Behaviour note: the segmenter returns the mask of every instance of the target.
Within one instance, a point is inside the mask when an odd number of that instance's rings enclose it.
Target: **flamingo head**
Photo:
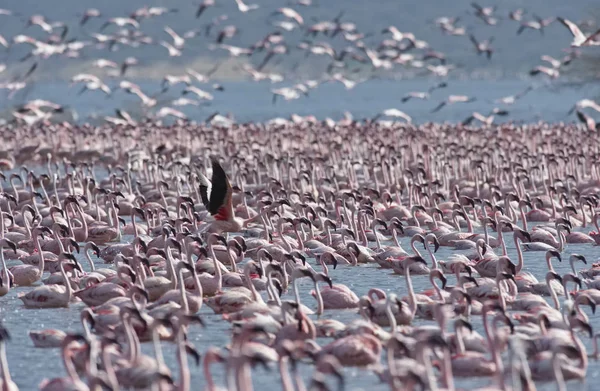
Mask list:
[[[560,261],[558,262],[562,262],[562,258],[560,252],[559,252],[556,250],[548,250],[547,252],[547,256],[551,256],[556,258]]]
[[[470,333],[471,332],[473,331],[473,327],[471,323],[465,319],[461,318],[457,318],[455,321],[455,328],[459,328],[459,327],[468,329]]]
[[[194,361],[197,367],[200,365],[201,357],[200,353],[197,351],[193,344],[192,345],[189,341],[185,343],[185,348],[186,352],[194,358]]]
[[[587,260],[586,260],[585,256],[578,254],[572,254],[569,260],[572,261],[578,260],[584,263],[585,264],[587,264]]]
[[[526,231],[519,228],[515,226],[513,226],[513,229],[515,236],[522,240],[522,241],[531,242],[531,235]]]
[[[570,325],[574,330],[574,328],[578,328],[583,331],[587,333],[590,338],[593,338],[593,329],[589,322],[579,316],[574,316],[576,317],[571,317],[570,321]]]
[[[17,253],[17,246],[13,241],[6,239],[2,239],[2,245],[4,246],[6,245],[12,249],[15,254]]]

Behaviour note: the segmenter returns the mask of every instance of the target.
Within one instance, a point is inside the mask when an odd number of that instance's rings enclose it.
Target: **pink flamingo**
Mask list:
[[[0,240],[1,247],[0,250],[0,260],[2,268],[0,272],[0,297],[5,295],[9,293],[10,289],[14,283],[14,278],[11,272],[8,268],[6,264],[3,247],[8,246],[16,252],[16,244],[5,238]]]
[[[227,232],[239,232],[245,224],[244,220],[235,217],[232,202],[232,195],[233,191],[226,174],[219,162],[213,158],[212,163],[211,194],[209,199],[207,195],[208,184],[206,178],[202,178],[203,180],[200,185],[200,189],[203,203],[207,208],[211,215],[213,215],[215,220],[209,225],[209,231],[214,233]]]
[[[66,264],[72,265],[76,269],[81,271],[80,267],[73,255],[69,253],[63,253],[59,255],[60,269],[63,276],[64,285],[46,285],[38,287],[26,293],[19,294],[18,298],[23,301],[26,308],[49,308],[68,307],[71,300],[73,291],[67,275],[65,269]]]
[[[359,297],[349,288],[343,284],[334,284],[323,287],[319,292],[317,284],[320,280],[326,282],[325,275],[321,273],[312,272],[315,278],[315,290],[310,294],[318,300],[318,297],[321,296],[323,301],[324,309],[340,309],[357,308],[359,303]]]
[[[596,228],[596,231],[591,231],[589,232],[589,236],[593,239],[596,245],[600,245],[600,227],[598,223],[598,219],[600,218],[600,213],[595,213],[593,216],[593,223]]]
[[[12,380],[9,370],[8,366],[8,362],[6,352],[6,342],[10,340],[10,336],[8,332],[4,326],[0,324],[0,369],[2,377],[0,383],[0,388],[3,391],[19,391],[18,387]]]
[[[43,274],[45,265],[44,257],[40,243],[40,238],[46,233],[50,234],[51,231],[48,228],[39,226],[33,229],[32,233],[36,251],[39,257],[39,261],[38,266],[26,265],[18,265],[10,268],[9,270],[13,277],[15,285],[22,286],[29,286],[40,280]]]
[[[66,336],[67,335],[64,331],[56,329],[47,329],[38,331],[36,330],[30,330],[28,334],[32,341],[35,347],[42,348],[56,348],[61,347]]]
[[[40,384],[39,388],[43,391],[54,391],[70,389],[73,390],[89,390],[88,386],[80,378],[76,370],[72,350],[74,344],[85,343],[86,341],[84,336],[75,334],[70,334],[65,337],[62,344],[62,358],[64,366],[67,372],[67,376],[62,378],[44,379]]]
[[[382,349],[381,341],[377,338],[371,335],[365,334],[359,334],[357,335],[350,335],[336,340],[324,346],[317,352],[317,356],[320,357],[326,354],[331,355],[338,359],[341,365],[346,366],[354,366],[361,367],[373,365],[379,362]]]
[[[214,253],[214,246],[217,242],[221,242],[223,245],[227,246],[226,240],[223,236],[213,233],[209,235],[207,241],[208,249],[213,261],[215,273],[214,275],[207,273],[203,273],[197,276],[202,286],[203,294],[207,296],[213,296],[221,292],[223,284],[222,273],[218,260]]]

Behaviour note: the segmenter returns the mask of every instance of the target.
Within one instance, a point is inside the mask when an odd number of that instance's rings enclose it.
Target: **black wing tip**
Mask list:
[[[226,173],[216,157],[211,157],[212,169],[212,176],[211,180],[212,184],[212,188],[208,208],[209,212],[213,215],[217,213],[220,208],[224,205],[230,186],[228,178]]]

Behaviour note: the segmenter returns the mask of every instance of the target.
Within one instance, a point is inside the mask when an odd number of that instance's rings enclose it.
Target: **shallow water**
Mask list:
[[[34,347],[27,334],[30,329],[55,328],[73,332],[82,330],[79,320],[80,309],[85,305],[81,303],[73,304],[69,309],[24,309],[20,300],[16,297],[19,292],[32,288],[16,288],[0,300],[0,318],[11,333],[12,339],[7,346],[11,373],[22,391],[34,389],[45,378],[65,375],[58,349],[39,349]],[[353,267],[341,264],[337,269],[329,271],[334,283],[345,283],[359,296],[366,294],[369,289],[375,287],[404,296],[407,292],[404,276],[396,275],[375,265]],[[210,346],[224,347],[230,340],[231,325],[204,305],[200,312],[206,323],[206,328],[190,327],[189,338],[202,353]],[[387,390],[388,386],[379,382],[378,378],[370,372],[362,369],[345,369],[348,390],[370,389],[375,390]],[[543,252],[524,252],[525,270],[533,274],[542,281],[547,271]],[[253,372],[253,384],[257,390],[274,387],[280,388],[278,369],[274,366],[270,373],[261,368]],[[595,384],[600,376],[600,363],[590,359],[587,378],[582,388],[577,382],[569,382],[569,389],[595,390]],[[563,253],[563,259],[568,259],[569,254],[578,253],[586,256],[589,265],[598,258],[598,247],[589,245],[577,245],[569,244]],[[359,317],[355,310],[327,310],[322,317],[337,319],[346,323]],[[300,287],[302,301],[312,308],[316,308],[316,302],[309,294],[313,284],[301,280]],[[170,343],[163,343],[167,363],[176,374],[177,368],[174,349]],[[201,389],[205,383],[201,369],[191,366],[194,389]],[[429,288],[428,276],[412,276],[415,291],[419,292]],[[457,386],[468,388],[489,383],[488,379],[467,379],[458,381]],[[453,253],[449,248],[441,247],[435,256],[441,261]],[[557,263],[552,264],[560,275],[570,270],[568,262]],[[225,376],[221,366],[213,366],[216,381],[222,383]],[[595,331],[600,328],[600,319],[590,313],[588,307],[583,308],[591,317],[591,323]],[[472,322],[475,329],[484,336],[480,317],[473,317]],[[300,366],[306,382],[310,379],[312,368],[308,366]],[[516,250],[509,239],[509,256],[516,261]],[[592,353],[591,342],[586,336],[581,337],[589,353]],[[539,383],[539,390],[555,389],[555,385]],[[152,354],[152,345],[147,343],[142,346],[145,353]],[[409,238],[401,238],[402,247],[408,248]],[[434,324],[417,319],[413,325]],[[292,299],[292,292],[287,292],[281,298]],[[448,276],[448,284],[454,284],[454,277]],[[324,345],[329,339],[318,339],[319,344]],[[81,256],[86,271],[89,267]],[[315,267],[315,259],[309,259],[310,263]]]

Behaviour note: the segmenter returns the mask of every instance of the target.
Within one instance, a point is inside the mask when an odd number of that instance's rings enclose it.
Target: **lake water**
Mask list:
[[[34,347],[28,335],[30,329],[55,328],[72,332],[83,331],[79,321],[79,313],[84,304],[78,303],[67,309],[24,309],[16,295],[31,288],[17,288],[1,299],[0,318],[11,333],[12,339],[7,346],[11,373],[22,390],[33,390],[46,377],[64,376],[64,371],[58,349],[39,349]],[[335,270],[330,268],[330,275],[335,283],[344,283],[360,296],[366,294],[369,289],[375,287],[404,296],[407,292],[404,277],[379,268],[374,265],[356,267],[340,266]],[[200,312],[207,324],[206,328],[191,326],[189,337],[199,351],[204,352],[210,346],[223,347],[230,342],[231,325],[204,305]],[[346,369],[348,391],[365,389],[388,390],[387,384],[381,384],[375,376],[366,370],[356,369]],[[263,369],[254,370],[252,378],[256,390],[279,388],[280,382],[277,368],[273,367],[271,374]],[[531,272],[542,282],[547,270],[543,252],[524,252],[525,270]],[[590,359],[587,379],[582,389],[577,381],[569,383],[569,389],[596,390],[595,385],[600,375],[600,363]],[[590,245],[571,245],[566,246],[563,259],[574,253],[584,254],[588,261],[588,265],[598,258],[598,248]],[[322,317],[337,319],[346,323],[359,317],[356,310],[327,310]],[[302,301],[310,307],[316,309],[316,302],[309,294],[313,284],[303,280],[300,284]],[[177,371],[175,351],[170,343],[163,343],[167,362],[173,371]],[[203,389],[204,383],[201,368],[191,366],[193,389]],[[430,287],[427,276],[412,276],[414,288],[417,293]],[[457,386],[469,388],[488,383],[487,379],[459,380]],[[552,264],[560,275],[569,271],[568,262]],[[600,328],[600,319],[590,313],[588,307],[583,308],[590,316],[594,331]],[[439,260],[444,260],[453,252],[442,246],[436,255]],[[215,380],[222,383],[224,378],[224,372],[220,366],[214,366]],[[478,332],[484,335],[480,317],[473,317],[471,321]],[[307,382],[313,369],[308,366],[300,366]],[[592,353],[591,342],[586,336],[580,336],[588,349],[588,353]],[[539,383],[539,390],[555,389],[555,385]],[[145,354],[152,354],[152,344],[143,344]],[[509,256],[516,261],[514,245],[509,245]],[[409,238],[401,238],[402,247],[408,248]],[[432,324],[417,319],[413,325]],[[294,299],[289,291],[281,299]],[[318,339],[320,345],[327,343],[329,339]],[[448,284],[454,284],[454,278],[449,276]],[[308,259],[316,268],[315,259]],[[84,260],[83,266],[87,271],[88,267]]]
[[[528,70],[541,63],[540,55],[563,56],[571,40],[569,32],[559,22],[547,27],[543,35],[536,31],[526,31],[517,37],[518,23],[508,19],[508,12],[520,7],[526,8],[525,21],[538,13],[541,17],[560,16],[576,21],[593,19],[600,15],[600,3],[592,0],[565,1],[561,0],[501,1],[498,5],[496,26],[488,26],[474,16],[469,0],[449,1],[347,0],[315,0],[316,7],[295,6],[309,24],[333,18],[343,9],[342,21],[357,23],[359,31],[374,35],[365,39],[366,46],[375,46],[381,39],[381,29],[393,25],[430,43],[431,48],[446,53],[449,62],[457,67],[448,78],[433,77],[426,70],[398,68],[388,72],[373,71],[364,65],[348,77],[363,81],[350,91],[337,83],[322,84],[298,100],[272,104],[271,89],[290,86],[308,80],[321,80],[328,63],[325,59],[312,57],[308,60],[297,50],[266,67],[269,71],[282,73],[287,79],[277,84],[251,82],[240,69],[243,61],[227,60],[223,52],[210,50],[209,43],[214,41],[215,33],[206,38],[204,28],[213,18],[226,13],[230,18],[220,26],[234,23],[241,31],[228,43],[248,47],[274,29],[268,23],[271,11],[288,4],[284,1],[256,0],[259,10],[245,14],[238,12],[234,0],[220,0],[199,19],[192,17],[196,6],[187,1],[173,0],[148,3],[176,8],[178,12],[142,22],[142,31],[157,40],[168,39],[162,28],[167,24],[180,33],[194,29],[202,30],[200,37],[189,39],[181,57],[169,59],[164,48],[155,45],[132,48],[121,47],[114,53],[88,46],[78,59],[51,58],[40,63],[27,88],[8,99],[6,92],[0,90],[0,110],[4,112],[30,99],[43,98],[65,105],[78,122],[100,122],[103,115],[113,115],[116,108],[126,109],[136,117],[142,114],[138,99],[117,90],[109,99],[96,91],[77,96],[80,87],[69,87],[68,80],[77,72],[97,72],[112,89],[120,81],[90,68],[91,61],[100,57],[122,62],[128,56],[136,56],[140,62],[126,77],[138,83],[148,95],[158,94],[163,74],[182,74],[188,66],[204,73],[216,63],[223,63],[213,78],[225,87],[223,92],[211,91],[216,98],[206,106],[181,108],[191,119],[202,121],[213,112],[230,113],[239,121],[262,121],[277,117],[288,117],[293,113],[338,119],[348,110],[356,119],[371,118],[386,108],[400,108],[419,123],[431,121],[462,121],[475,110],[485,114],[497,105],[494,101],[502,97],[515,94],[529,86],[536,88],[509,109],[508,121],[575,121],[567,112],[578,99],[599,97],[597,80],[600,51],[596,48],[583,49],[581,58],[561,71],[561,78],[552,82],[544,77],[529,77]],[[45,378],[64,374],[58,351],[34,348],[27,334],[30,329],[56,328],[69,331],[80,331],[79,314],[82,304],[75,304],[70,309],[25,310],[16,295],[31,288],[18,288],[0,299],[0,316],[13,337],[7,347],[11,372],[21,390],[33,390]],[[98,30],[105,20],[92,20],[82,29],[78,25],[82,10],[98,7],[105,17],[123,16],[144,5],[140,0],[120,1],[65,0],[48,2],[21,0],[0,3],[17,14],[17,18],[0,15],[0,34],[9,40],[16,34],[27,33],[41,40],[44,36],[38,27],[23,28],[28,15],[44,14],[50,22],[63,21],[69,25],[68,37],[89,41],[89,34]],[[342,267],[330,271],[335,282],[344,282],[360,296],[374,286],[401,295],[406,293],[404,278],[372,266]],[[224,346],[230,339],[230,325],[205,306],[201,312],[207,324],[206,329],[191,328],[190,338],[202,352],[210,345]],[[432,20],[442,16],[459,16],[458,26],[464,26],[479,39],[494,37],[495,52],[491,60],[476,55],[468,38],[443,35]],[[30,50],[26,44],[0,51],[0,63],[7,64],[7,70],[0,74],[0,81],[6,81],[28,69],[33,60],[19,61]],[[348,369],[348,390],[385,390],[373,375],[363,370]],[[256,389],[277,389],[280,385],[278,375],[258,369],[252,377]],[[399,101],[408,92],[425,90],[441,81],[448,81],[448,87],[434,92],[429,101],[412,100],[404,104]],[[542,279],[546,269],[543,253],[525,253],[525,269]],[[450,105],[434,114],[430,111],[450,94],[462,94],[477,98],[473,103]],[[570,382],[570,388],[596,390],[600,366],[591,361],[585,387]],[[569,245],[565,253],[580,252],[591,262],[598,257],[598,247]],[[357,317],[355,311],[327,311],[324,316],[348,321]],[[302,31],[284,33],[289,46],[293,48],[306,37]],[[180,96],[181,86],[157,97],[161,106]],[[192,367],[193,389],[200,389],[204,383],[200,369]],[[337,51],[345,45],[339,37],[331,39],[321,36],[314,41],[328,41]],[[308,305],[314,307],[316,302],[307,294],[311,286],[304,282],[301,295]],[[415,288],[418,292],[429,285],[425,276],[414,276]],[[165,344],[165,354],[174,371],[175,356],[172,348]],[[467,380],[457,384],[468,388],[488,382]],[[259,53],[246,60],[257,66],[265,54]],[[444,260],[451,252],[442,247],[437,257]],[[568,271],[567,262],[555,266],[560,273]],[[599,317],[591,317],[596,331],[600,325]],[[307,379],[313,368],[301,367]],[[476,317],[473,325],[482,333],[480,322]],[[216,379],[222,380],[224,374],[219,367]],[[539,390],[554,389],[553,385],[540,386]],[[401,241],[407,248],[408,238]],[[200,87],[210,90],[210,84]]]

